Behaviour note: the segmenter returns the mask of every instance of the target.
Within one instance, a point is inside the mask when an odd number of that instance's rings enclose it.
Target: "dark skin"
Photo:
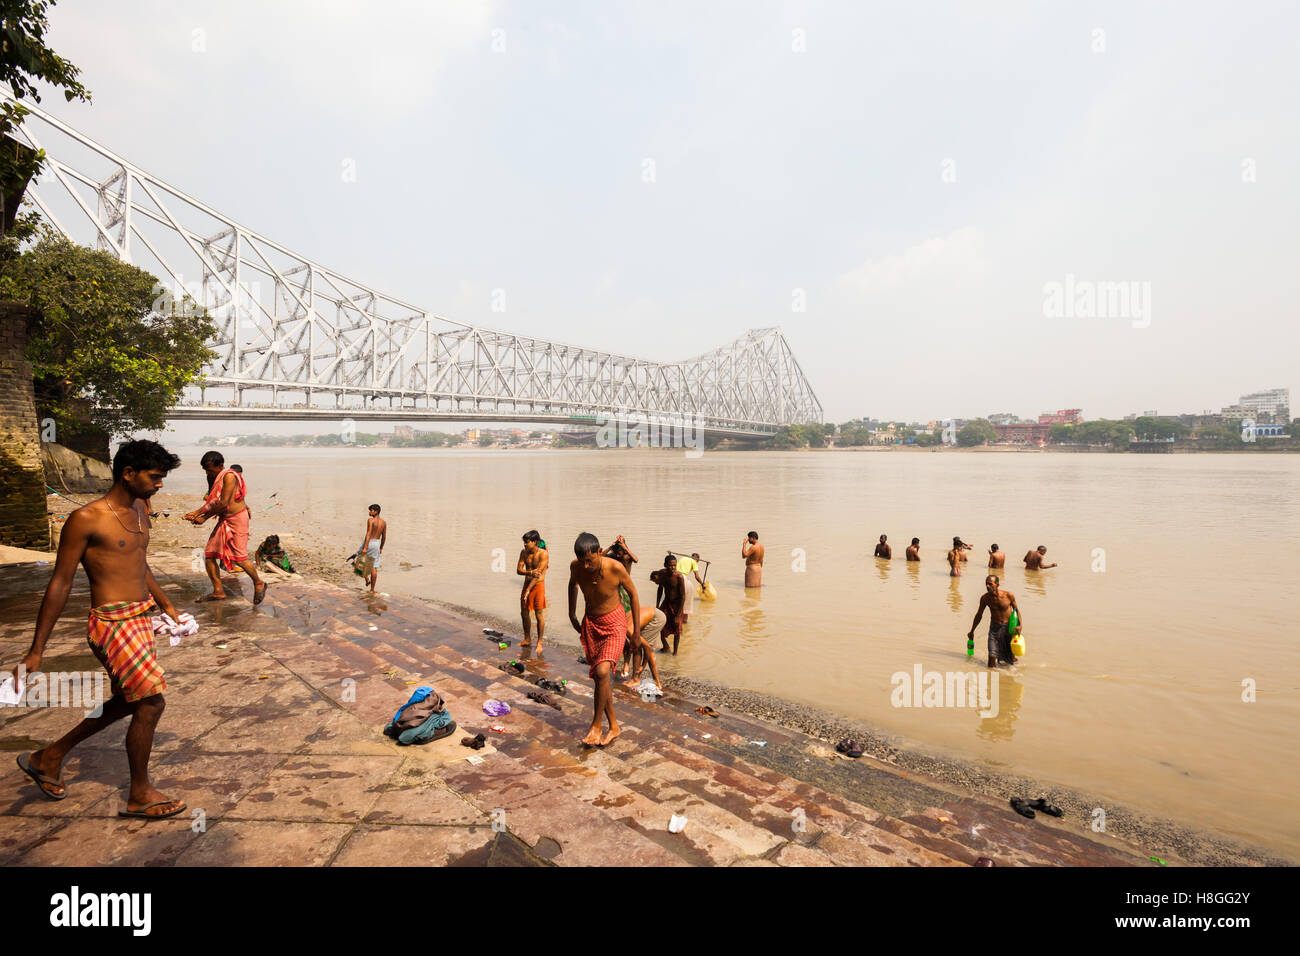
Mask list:
[[[888,559],[892,558],[892,551],[891,547],[887,542],[887,536],[881,535],[878,543],[875,549],[874,556],[880,558],[884,558]]]
[[[1023,616],[1018,607],[1014,594],[1008,591],[1001,590],[998,580],[993,576],[987,576],[986,581],[986,593],[982,596],[967,640],[973,640],[975,630],[979,624],[985,609],[988,608],[996,625],[1000,626],[1007,623],[1012,609],[1015,609],[1020,618],[1020,624],[1023,629]],[[996,654],[990,654],[988,658],[988,667],[993,668],[997,666]]]
[[[960,546],[954,546],[954,548],[947,553],[947,559],[950,566],[950,577],[960,576],[961,572],[960,568],[961,554],[962,552]]]
[[[653,682],[662,690],[654,649],[641,637],[641,631],[653,621],[655,609],[642,607],[640,611],[640,620],[634,628],[634,617],[628,615],[627,642],[625,646],[623,678],[629,678],[638,682],[647,662],[650,666]],[[620,563],[630,575],[631,565],[638,561],[634,553],[630,551],[623,536],[619,535],[616,540],[616,544],[603,552]]]
[[[520,646],[531,646],[531,630],[530,613],[526,606],[529,595],[535,586],[544,579],[549,566],[549,552],[541,548],[539,542],[527,540],[522,548],[517,565],[517,573],[525,578],[520,599],[524,640],[520,642]],[[537,627],[537,651],[541,653],[544,635],[545,609],[537,608],[531,612],[535,616]]]
[[[233,474],[227,473],[222,483],[221,498],[214,504],[205,504],[197,510],[184,515],[184,519],[196,525],[201,525],[211,517],[229,514],[237,514],[248,510],[246,502],[234,500],[239,488],[239,479]],[[220,567],[216,558],[205,557],[205,567],[214,591],[198,600],[203,601],[225,600],[227,596],[220,578]],[[265,591],[266,585],[259,576],[254,562],[249,558],[237,564],[253,579],[256,594],[260,595]],[[210,490],[216,478],[223,469],[222,465],[211,464],[201,466],[206,474]]]
[[[919,550],[919,544],[913,544],[908,547],[905,552],[906,560],[910,562],[915,561],[920,561]]]
[[[1057,567],[1057,563],[1043,564],[1046,553],[1046,547],[1041,547],[1036,550],[1028,551],[1023,560],[1025,564],[1026,570],[1040,570]]]
[[[683,614],[685,594],[685,585],[683,577],[676,571],[676,562],[674,558],[665,568],[657,570],[650,575],[651,582],[657,584],[656,605],[671,621],[675,621],[676,625],[671,653],[677,655],[683,621]],[[668,652],[669,648],[666,637],[661,636],[662,651]]]
[[[633,620],[641,620],[641,607],[636,589],[623,565],[595,551],[590,554],[576,557],[571,563],[568,587],[568,611],[571,624],[580,635],[582,627],[576,615],[577,597],[580,589],[584,598],[586,615],[595,618],[622,607],[619,591],[621,585],[631,598]],[[621,734],[612,706],[611,663],[603,660],[595,668],[595,698],[592,726],[581,742],[587,746],[606,746]],[[602,735],[602,714],[609,721],[609,730]]]
[[[379,512],[371,507],[368,511],[367,525],[364,538],[359,553],[364,554],[367,550],[370,542],[377,539],[380,543],[380,555],[386,544],[386,521],[379,516]],[[365,578],[365,583],[369,585],[371,594],[375,593],[378,573],[377,569],[372,569],[370,574]]]
[[[988,569],[1003,569],[1006,556],[1004,552],[990,546]]]
[[[84,568],[91,585],[91,606],[122,602],[136,602],[151,597],[160,609],[175,619],[180,614],[154,579],[146,560],[149,537],[148,499],[162,487],[165,471],[127,468],[105,496],[76,510],[68,518],[61,535],[54,571],[40,606],[33,643],[20,665],[28,674],[39,670],[50,634],[66,603],[78,564]],[[167,798],[150,783],[148,767],[155,730],[166,705],[162,694],[129,703],[116,689],[97,717],[85,719],[58,741],[29,755],[30,764],[39,774],[59,781],[62,764],[75,745],[128,716],[132,717],[125,740],[131,779],[127,803],[128,810],[138,811],[150,804],[166,801],[147,812],[160,817],[185,808],[184,802]],[[67,793],[63,784],[48,785],[48,792],[55,797]]]

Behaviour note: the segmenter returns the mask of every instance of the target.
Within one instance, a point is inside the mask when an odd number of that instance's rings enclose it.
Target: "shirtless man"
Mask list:
[[[950,566],[950,577],[956,577],[961,575],[960,563],[962,559],[962,543],[959,537],[954,537],[952,549],[947,554],[947,559]]]
[[[1005,553],[1001,551],[996,543],[990,545],[988,569],[993,570],[1000,570],[1004,568],[1005,560]]]
[[[1023,617],[1017,606],[1014,594],[1000,589],[1000,578],[990,574],[986,579],[986,594],[982,596],[971,628],[968,634],[968,640],[972,640],[986,607],[990,612],[990,624],[988,636],[988,667],[993,668],[1000,663],[1015,664],[1016,660],[1010,646],[1008,627],[1011,610],[1015,609],[1023,628]]]
[[[631,597],[626,590],[620,587],[619,592],[627,619],[627,643],[625,648],[623,678],[638,683],[646,663],[650,666],[653,682],[662,691],[662,686],[658,672],[655,653],[651,642],[661,634],[667,619],[662,610],[642,606],[639,627],[635,627],[631,607]],[[607,556],[621,563],[630,576],[631,565],[639,560],[630,550],[623,536],[619,535],[616,540],[605,552]]]
[[[758,532],[750,531],[742,545],[742,556],[745,560],[745,588],[756,588],[762,586],[762,568],[765,551],[764,545],[758,543]]]
[[[531,530],[522,536],[523,545],[517,566],[517,574],[524,576],[525,580],[521,592],[521,610],[524,638],[520,643],[521,647],[531,646],[530,618],[528,612],[533,611],[537,627],[537,651],[541,654],[544,635],[544,615],[546,604],[544,579],[549,566],[549,552],[541,547],[540,533],[536,530]]]
[[[203,506],[182,517],[199,527],[211,517],[217,517],[217,523],[204,550],[205,567],[213,588],[211,593],[200,598],[199,602],[225,600],[227,596],[220,578],[221,565],[237,566],[244,570],[254,582],[254,604],[261,604],[266,592],[266,583],[260,578],[254,563],[248,556],[247,548],[251,515],[246,500],[246,485],[241,473],[224,466],[224,458],[218,451],[208,451],[202,456],[200,464],[207,477],[209,489]]]
[[[685,579],[677,569],[676,557],[670,554],[664,559],[664,567],[650,574],[650,580],[657,585],[655,606],[665,614],[666,622],[660,633],[662,644],[661,651],[669,652],[667,639],[670,635],[674,638],[671,653],[676,656],[682,631],[685,596]]]
[[[380,504],[371,504],[368,509],[368,518],[364,537],[359,553],[369,557],[370,571],[363,581],[370,587],[370,593],[375,593],[378,573],[383,548],[386,544],[386,521],[379,517],[381,510]]]
[[[1042,563],[1047,551],[1045,546],[1039,545],[1036,550],[1032,550],[1028,552],[1023,559],[1026,570],[1040,570],[1057,567],[1057,563],[1047,564]]]
[[[601,554],[598,538],[587,532],[582,532],[574,543],[575,559],[571,562],[568,589],[568,610],[571,624],[579,634],[595,687],[593,719],[590,729],[581,742],[588,747],[609,745],[621,732],[612,707],[612,668],[621,657],[626,637],[627,621],[619,595],[619,587],[626,589],[631,599],[633,621],[640,621],[641,615],[639,597],[630,577],[622,564]],[[579,589],[583,595],[585,606],[582,623],[576,618],[576,605]],[[609,730],[602,735],[602,714],[608,719]]]
[[[887,536],[883,534],[879,536],[879,541],[875,548],[874,556],[880,558],[884,558],[888,559],[892,558],[892,551],[891,547],[887,542]]]
[[[153,577],[146,561],[150,530],[147,501],[162,487],[165,475],[179,466],[180,460],[153,441],[134,441],[121,445],[113,459],[113,485],[106,495],[72,512],[64,525],[54,570],[39,610],[33,644],[14,672],[16,684],[40,668],[47,641],[67,601],[78,563],[84,567],[90,583],[92,608],[88,625],[90,647],[109,673],[112,693],[97,715],[83,720],[54,744],[18,758],[18,764],[49,799],[63,800],[68,792],[61,780],[61,767],[72,747],[127,716],[131,717],[125,741],[131,780],[123,816],[152,820],[175,816],[186,809],[184,802],[167,798],[150,782],[148,767],[155,730],[164,709],[166,682],[156,656],[151,617],[156,607],[176,619],[181,615]]]
[[[906,560],[910,562],[915,561],[920,561],[919,550],[919,538],[914,537],[911,541],[910,545],[905,551]]]

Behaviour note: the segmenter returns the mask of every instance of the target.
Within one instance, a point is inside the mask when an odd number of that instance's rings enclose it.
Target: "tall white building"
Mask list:
[[[1289,388],[1275,388],[1241,396],[1239,403],[1242,408],[1257,415],[1261,414],[1276,415],[1285,412],[1290,413]]]

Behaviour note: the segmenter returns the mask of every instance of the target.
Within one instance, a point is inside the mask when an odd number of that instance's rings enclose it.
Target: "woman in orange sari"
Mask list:
[[[210,517],[217,516],[218,520],[204,551],[205,566],[213,587],[212,593],[203,597],[199,601],[214,601],[227,599],[220,577],[220,562],[230,566],[237,566],[247,572],[254,582],[254,604],[261,604],[267,587],[247,554],[250,514],[246,501],[246,486],[241,473],[225,467],[224,458],[219,452],[209,451],[201,458],[201,465],[208,478],[209,490],[202,508],[183,516],[198,526]]]

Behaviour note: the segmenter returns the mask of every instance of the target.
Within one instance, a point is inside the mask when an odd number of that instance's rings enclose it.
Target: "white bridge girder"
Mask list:
[[[216,357],[202,370],[198,396],[172,408],[173,417],[379,417],[466,420],[554,421],[626,414],[662,420],[683,419],[717,433],[768,435],[783,425],[822,421],[822,408],[778,328],[756,329],[711,352],[679,362],[656,362],[460,323],[428,312],[297,255],[132,164],[37,107],[24,103],[29,113],[16,135],[32,148],[46,150],[46,170],[26,195],[57,230],[72,241],[86,242],[155,273],[179,300],[178,289],[211,313],[218,330],[209,345]]]

